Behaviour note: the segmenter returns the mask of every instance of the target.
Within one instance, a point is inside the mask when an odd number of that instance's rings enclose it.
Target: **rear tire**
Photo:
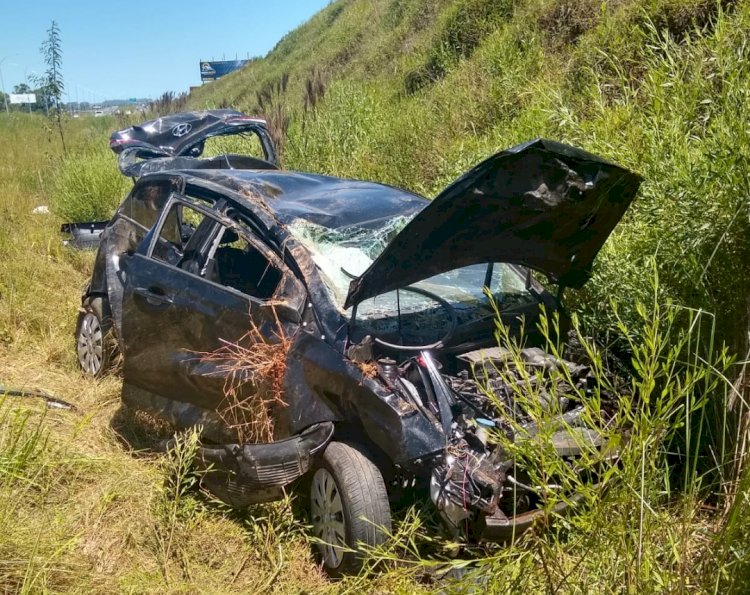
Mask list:
[[[355,550],[359,545],[376,546],[385,542],[391,530],[392,524],[390,507],[382,474],[372,461],[357,447],[340,442],[331,442],[314,469],[310,483],[310,516],[314,536],[321,541],[314,545],[315,551],[327,574],[332,577],[357,573],[362,567],[363,559],[359,551],[347,551],[343,548]]]
[[[82,371],[87,375],[95,377],[102,377],[110,368],[116,351],[108,305],[103,297],[90,297],[85,299],[78,317],[76,332],[76,350],[78,363]]]

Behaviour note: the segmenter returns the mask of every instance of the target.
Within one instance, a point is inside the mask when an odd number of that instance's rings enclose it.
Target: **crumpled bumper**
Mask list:
[[[512,542],[533,526],[534,522],[540,522],[551,515],[562,515],[572,513],[576,506],[583,498],[583,494],[574,494],[566,501],[562,501],[545,510],[537,509],[522,513],[512,517],[508,517],[499,509],[491,516],[484,518],[485,526],[481,534],[481,540],[486,541],[500,543]]]
[[[316,453],[322,451],[331,439],[334,428],[331,421],[314,425],[297,435],[284,440],[263,444],[231,444],[200,447],[196,462],[197,469],[204,473],[202,483],[210,491],[229,505],[240,508],[251,504],[271,501],[283,497],[283,488],[307,472]]]

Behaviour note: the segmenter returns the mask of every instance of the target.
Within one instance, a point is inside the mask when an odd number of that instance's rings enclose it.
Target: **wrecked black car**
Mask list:
[[[280,498],[288,485],[304,485],[317,552],[329,575],[356,571],[361,562],[354,548],[358,543],[379,544],[391,526],[391,510],[405,484],[423,489],[451,536],[468,540],[506,541],[529,527],[537,514],[525,486],[510,475],[508,459],[490,438],[500,422],[477,377],[504,356],[495,336],[496,309],[513,334],[525,333],[524,357],[547,366],[551,357],[538,348],[534,325],[543,307],[554,312],[560,302],[530,275],[539,270],[560,287],[581,287],[589,277],[594,258],[636,194],[640,177],[596,156],[556,142],[537,140],[497,153],[465,174],[431,201],[392,186],[275,169],[270,161],[255,169],[233,167],[232,159],[214,161],[215,168],[178,158],[159,168],[143,160],[137,181],[103,234],[92,278],[84,294],[77,329],[78,358],[84,371],[96,375],[106,370],[116,349],[122,354],[123,403],[153,413],[178,428],[201,426],[200,465],[205,488],[237,507]],[[576,381],[585,382],[585,366],[566,363]],[[575,403],[560,405],[572,416]]]

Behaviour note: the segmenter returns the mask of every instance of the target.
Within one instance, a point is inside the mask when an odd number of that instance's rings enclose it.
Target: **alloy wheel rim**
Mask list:
[[[316,471],[312,479],[311,494],[311,509],[313,533],[320,541],[316,544],[322,555],[325,565],[330,568],[336,568],[341,564],[346,544],[345,538],[346,532],[346,526],[343,511],[343,505],[340,492],[334,478],[328,470],[321,468]]]
[[[103,353],[103,332],[98,318],[92,313],[88,311],[83,318],[79,332],[77,349],[79,362],[83,370],[89,374],[96,375],[101,368]]]

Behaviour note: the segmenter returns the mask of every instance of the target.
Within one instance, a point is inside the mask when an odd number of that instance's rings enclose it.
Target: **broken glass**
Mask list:
[[[339,228],[329,228],[298,217],[288,228],[293,236],[309,250],[333,301],[341,312],[345,312],[344,304],[351,280],[365,271],[409,221],[411,217],[400,216],[380,221]],[[438,296],[454,307],[466,311],[462,317],[470,319],[487,315],[491,308],[486,292],[487,286],[499,305],[525,303],[535,299],[526,287],[523,269],[500,263],[486,263],[467,266],[436,275],[412,285]],[[398,313],[405,314],[423,312],[428,315],[442,310],[434,298],[401,289],[385,293],[363,301],[358,306],[358,320],[381,320],[388,328],[393,324],[392,317]]]

